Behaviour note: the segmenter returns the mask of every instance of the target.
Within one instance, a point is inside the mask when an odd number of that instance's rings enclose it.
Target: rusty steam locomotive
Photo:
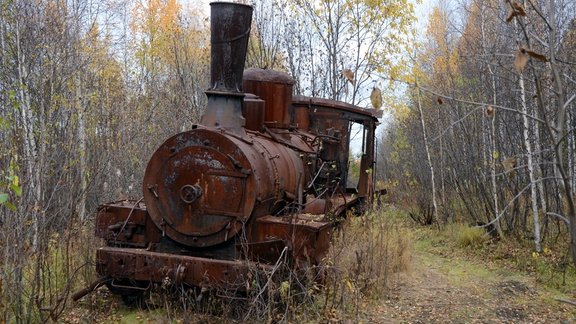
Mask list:
[[[373,194],[374,140],[379,112],[336,101],[292,95],[293,79],[285,73],[262,69],[244,69],[252,12],[252,6],[214,1],[211,5],[211,86],[206,92],[208,103],[201,123],[166,140],[150,158],[143,180],[143,199],[136,201],[122,201],[105,204],[99,207],[96,220],[96,235],[104,239],[107,245],[96,250],[96,271],[102,277],[90,287],[76,294],[73,299],[78,299],[99,285],[106,284],[112,292],[125,295],[144,290],[152,283],[168,280],[172,283],[197,287],[245,290],[249,269],[271,267],[284,252],[295,268],[319,264],[327,252],[334,226],[352,209],[360,210],[371,201]],[[363,138],[359,177],[354,185],[350,185],[348,166],[351,127],[357,123]]]

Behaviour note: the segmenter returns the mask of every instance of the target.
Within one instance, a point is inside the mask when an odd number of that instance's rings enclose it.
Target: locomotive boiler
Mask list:
[[[102,284],[106,284],[112,292],[127,296],[146,290],[153,283],[167,282],[194,287],[227,289],[244,291],[249,288],[250,270],[268,271],[282,255],[297,269],[321,264],[328,250],[333,229],[352,210],[361,211],[373,197],[374,139],[379,112],[336,101],[292,95],[293,79],[286,73],[263,69],[244,69],[252,12],[252,6],[214,1],[211,5],[211,83],[206,93],[208,100],[206,110],[199,124],[166,140],[151,156],[145,172],[142,185],[143,198],[137,201],[119,201],[99,206],[96,220],[96,235],[104,239],[106,245],[96,250],[96,271],[100,277],[92,286],[76,294],[75,300]],[[361,134],[360,174],[354,180],[349,170],[351,129]]]

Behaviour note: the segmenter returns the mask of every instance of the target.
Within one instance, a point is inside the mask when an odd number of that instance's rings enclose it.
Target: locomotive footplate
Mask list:
[[[140,281],[176,284],[185,284],[191,286],[217,288],[229,290],[245,291],[249,289],[248,284],[251,272],[258,271],[270,271],[273,267],[246,261],[237,261],[210,259],[206,258],[153,252],[142,249],[105,247],[97,249],[96,260],[96,270],[99,275],[118,279],[129,278]]]
[[[301,214],[299,215],[280,217],[268,215],[263,217],[258,218],[255,225],[254,238],[254,242],[263,242],[268,241],[272,238],[277,238],[288,244],[291,252],[294,259],[296,268],[305,267],[308,265],[316,265],[321,263],[329,248],[331,237],[334,227],[334,223],[324,220],[324,215],[313,215]],[[281,256],[279,254],[275,256],[268,256],[268,260],[274,260]],[[266,256],[265,251],[260,251],[259,256]]]

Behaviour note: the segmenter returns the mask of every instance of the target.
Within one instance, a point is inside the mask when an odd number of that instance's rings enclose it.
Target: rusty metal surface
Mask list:
[[[208,127],[224,129],[241,137],[245,135],[244,127],[246,122],[244,117],[242,115],[242,110],[244,95],[239,93],[215,91],[206,91],[208,101],[205,113],[204,114],[201,119],[201,124]]]
[[[323,220],[324,216],[302,214],[298,215],[281,217],[270,216],[265,216],[258,219],[255,225],[255,229],[253,233],[254,241],[265,241],[274,238],[284,240],[290,247],[293,259],[296,263],[294,267],[298,268],[321,263],[322,259],[326,254],[328,250],[333,229],[333,223],[329,221]]]
[[[246,261],[235,261],[211,259],[190,256],[151,252],[146,250],[109,247],[104,247],[97,250],[96,257],[96,270],[98,274],[115,278],[128,278],[139,281],[160,282],[169,282],[173,284],[185,284],[192,286],[231,289],[245,291],[247,287],[248,272],[260,269],[266,269],[270,267]]]
[[[253,170],[250,161],[230,136],[204,129],[196,129],[188,132],[181,133],[167,140],[153,155],[148,164],[143,181],[144,198],[151,218],[161,231],[171,238],[180,243],[195,247],[210,246],[221,243],[233,237],[240,230],[242,222],[247,220],[255,203],[254,178],[249,176]],[[189,197],[187,193],[193,191],[197,193]]]
[[[256,95],[265,101],[265,116],[264,121],[267,126],[273,128],[287,128],[290,123],[289,106],[292,100],[292,90],[294,81],[290,76],[285,73],[271,70],[251,68],[244,71],[243,86],[245,91]]]
[[[103,205],[98,210],[96,220],[95,235],[104,239],[109,242],[117,242],[136,247],[144,247],[151,243],[159,242],[160,234],[158,230],[151,221],[147,212],[145,205],[141,202],[129,201],[124,200]]]
[[[211,81],[210,90],[238,92],[242,92],[242,78],[244,69],[251,26],[253,7],[237,3],[217,2],[210,3],[211,9]]]
[[[303,212],[309,214],[318,215],[325,214],[332,210],[332,205],[331,200],[319,198],[312,198],[308,201],[307,201],[304,209]]]
[[[242,79],[250,31],[253,8],[251,6],[233,3],[219,2],[212,2],[211,7],[211,82],[210,87],[206,92],[208,102],[205,113],[202,117],[201,123],[206,126],[226,129],[240,136],[245,136],[244,128],[245,120],[242,114],[242,109],[244,94],[242,90]]]
[[[367,108],[363,108],[350,104],[343,102],[337,101],[321,98],[315,98],[303,96],[294,96],[292,100],[293,105],[300,106],[315,106],[328,108],[332,109],[336,111],[344,111],[359,115],[373,118],[377,119],[382,117],[383,112],[380,110],[371,109]]]
[[[246,94],[243,104],[242,111],[244,117],[246,121],[245,125],[245,129],[259,132],[262,131],[264,124],[265,102],[263,100],[252,94]]]
[[[307,105],[292,105],[291,108],[293,112],[292,115],[292,125],[301,130],[309,130],[310,120],[309,110]]]
[[[273,198],[276,200],[292,200],[297,196],[300,189],[304,184],[306,180],[307,174],[304,169],[302,159],[298,153],[291,149],[274,141],[273,139],[260,136],[254,136],[254,149],[260,156],[254,158],[254,163],[261,163],[263,167],[257,168],[253,168],[257,171],[262,169],[266,170],[267,177],[259,178],[257,185],[267,186],[270,181],[274,184],[273,192],[273,196],[262,195],[262,197],[269,198]]]
[[[350,211],[352,207],[355,207],[361,204],[365,201],[366,197],[363,197],[356,194],[343,194],[332,198],[331,200],[334,207],[332,212],[335,216],[340,217],[345,217],[347,211]]]

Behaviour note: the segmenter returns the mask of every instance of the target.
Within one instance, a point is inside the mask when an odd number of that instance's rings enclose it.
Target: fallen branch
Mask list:
[[[571,305],[576,306],[576,301],[560,298],[555,298],[555,300],[560,302],[567,303]]]

